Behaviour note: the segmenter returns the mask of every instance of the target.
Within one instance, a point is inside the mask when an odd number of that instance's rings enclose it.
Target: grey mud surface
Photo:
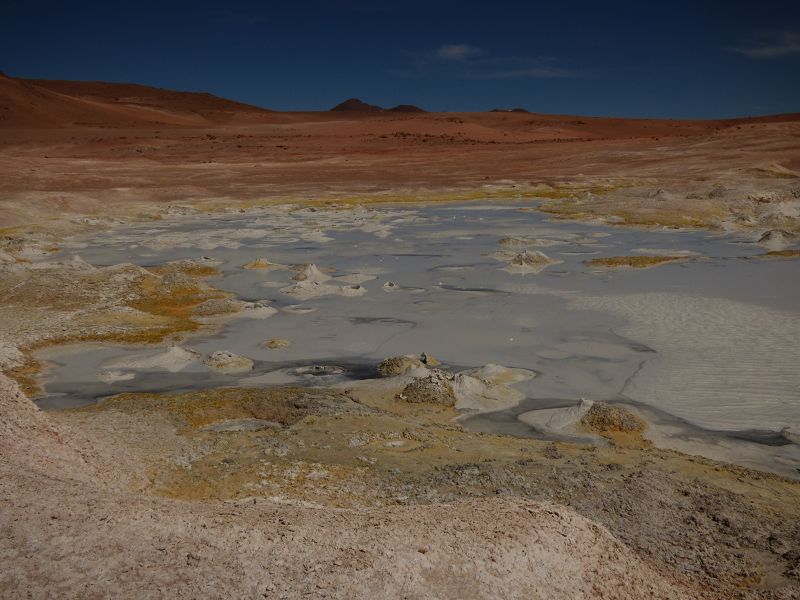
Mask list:
[[[224,349],[254,360],[252,372],[221,374],[197,362],[176,371],[118,367],[165,349],[80,345],[42,352],[49,365],[39,406],[50,409],[85,405],[105,396],[128,391],[180,391],[221,386],[324,385],[375,377],[375,364],[389,356],[426,352],[454,371],[491,363],[536,371],[537,377],[516,385],[526,398],[519,407],[497,413],[464,416],[465,425],[479,430],[535,437],[547,436],[516,419],[522,412],[575,404],[581,398],[625,403],[651,423],[650,437],[656,444],[796,477],[800,476],[800,377],[796,369],[800,356],[793,340],[800,339],[800,262],[760,259],[765,249],[743,235],[681,230],[640,231],[547,220],[541,213],[520,210],[524,205],[466,205],[428,207],[327,210],[278,208],[258,213],[181,217],[143,225],[118,227],[99,236],[73,239],[51,261],[77,254],[95,266],[129,262],[145,266],[177,259],[207,257],[224,261],[211,283],[246,300],[267,300],[279,312],[266,319],[238,319],[225,322],[215,334],[192,337],[182,345],[204,354]],[[314,263],[332,278],[324,283],[337,289],[360,284],[357,296],[330,294],[306,299],[285,293],[297,271],[286,268],[263,270],[241,268],[260,257],[285,267]],[[706,338],[725,349],[725,364],[738,367],[724,372],[712,366],[680,380],[682,347],[698,348]],[[688,255],[690,261],[645,269],[595,269],[585,263],[593,257],[640,255]],[[536,274],[504,271],[509,255],[526,249],[542,251],[555,262]],[[711,332],[690,320],[705,318],[703,309],[716,313]],[[499,241],[512,236],[536,242],[526,246],[505,246]],[[287,339],[291,345],[274,350],[264,345],[269,339]],[[100,376],[111,369],[126,378],[106,384]],[[747,402],[758,393],[769,394],[769,403]]]

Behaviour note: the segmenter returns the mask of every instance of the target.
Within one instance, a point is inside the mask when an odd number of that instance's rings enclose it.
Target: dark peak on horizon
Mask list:
[[[424,113],[429,112],[417,106],[408,104],[401,104],[387,110],[393,112],[419,113]]]
[[[406,104],[401,104],[392,108],[386,109],[377,105],[369,104],[357,98],[351,98],[329,109],[332,112],[369,112],[373,113],[386,112],[424,113],[428,111],[414,105]]]
[[[366,103],[356,98],[350,98],[330,109],[330,111],[348,111],[371,112],[382,112],[384,109],[379,106]]]

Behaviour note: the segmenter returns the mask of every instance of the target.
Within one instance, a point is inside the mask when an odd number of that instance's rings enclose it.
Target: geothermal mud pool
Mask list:
[[[488,204],[404,208],[274,209],[222,215],[179,215],[144,225],[120,225],[98,236],[71,239],[48,260],[65,260],[76,254],[94,266],[131,262],[144,266],[192,258],[221,271],[208,282],[245,300],[262,302],[247,317],[208,317],[217,329],[189,338],[176,347],[148,348],[82,344],[47,350],[38,355],[49,363],[38,404],[44,408],[78,407],[116,393],[133,391],[166,392],[226,386],[343,385],[378,376],[374,367],[385,357],[425,353],[453,372],[494,364],[526,370],[530,374],[510,386],[504,399],[461,407],[463,424],[477,430],[556,439],[581,439],[570,427],[582,398],[624,404],[649,422],[648,436],[656,445],[798,477],[800,470],[800,375],[796,342],[800,337],[800,279],[797,261],[764,258],[766,249],[745,234],[678,230],[639,231],[548,220],[529,206]],[[592,258],[632,256],[675,259],[651,268],[611,268],[591,266]]]

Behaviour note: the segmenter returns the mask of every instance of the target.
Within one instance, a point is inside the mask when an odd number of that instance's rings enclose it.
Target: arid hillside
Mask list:
[[[54,215],[89,214],[103,218],[122,214],[157,215],[176,202],[215,207],[283,202],[389,202],[529,198],[542,198],[542,208],[558,216],[646,226],[745,226],[794,228],[783,219],[800,196],[800,114],[715,121],[603,118],[491,110],[475,113],[428,113],[389,109],[313,112],[274,112],[204,94],[169,91],[128,84],[24,80],[0,76],[0,226],[41,225]],[[351,98],[345,105],[367,106]]]
[[[0,74],[0,128],[69,128],[122,126],[129,127],[161,125],[166,126],[199,126],[243,120],[256,122],[270,114],[265,109],[220,98],[207,93],[180,92],[134,84],[17,79]]]

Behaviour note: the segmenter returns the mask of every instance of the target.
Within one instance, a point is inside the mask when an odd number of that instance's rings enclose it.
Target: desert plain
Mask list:
[[[25,80],[0,76],[0,565],[0,595],[11,597],[272,597],[796,598],[800,592],[800,313],[800,115],[701,121],[592,118],[500,109],[477,113],[429,113],[408,105],[384,110],[352,99],[328,112],[282,114],[206,95],[119,84]]]

